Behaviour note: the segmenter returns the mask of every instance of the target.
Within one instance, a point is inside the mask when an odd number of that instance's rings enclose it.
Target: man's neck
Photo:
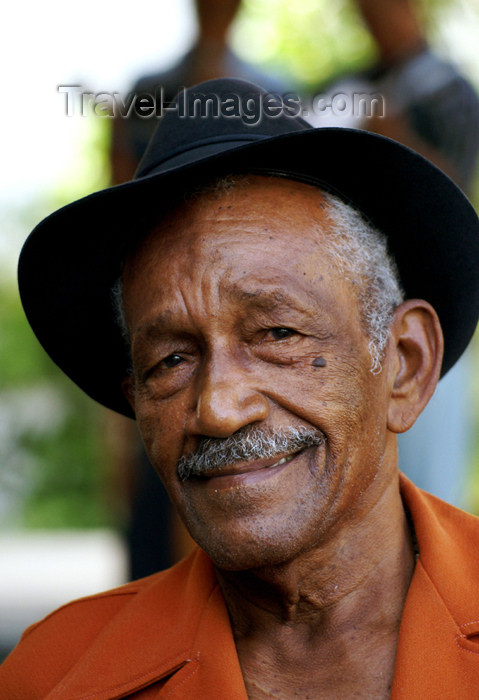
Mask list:
[[[202,36],[192,50],[191,55],[191,65],[190,74],[188,80],[190,85],[226,75],[226,71],[227,65],[226,60],[228,48],[225,37],[206,36]]]
[[[217,572],[229,611],[241,666],[250,698],[275,697],[287,698],[292,697],[339,698],[360,697],[376,698],[389,697],[401,616],[415,561],[413,540],[402,504],[396,474],[375,505],[361,521],[350,523],[339,531],[326,543],[288,563],[259,570],[243,572]]]

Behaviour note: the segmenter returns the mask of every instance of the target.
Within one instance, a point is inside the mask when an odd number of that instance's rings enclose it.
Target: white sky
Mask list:
[[[0,64],[3,68],[1,81],[0,178],[0,206],[10,201],[24,201],[29,194],[47,189],[65,169],[65,163],[71,154],[73,141],[83,128],[80,118],[65,116],[64,97],[57,92],[57,84],[80,83],[96,91],[125,89],[139,73],[174,61],[195,34],[195,23],[190,0],[144,0],[134,3],[121,3],[110,0],[84,0],[80,3],[68,3],[61,0],[43,0],[39,3],[20,1],[5,5],[0,33]]]

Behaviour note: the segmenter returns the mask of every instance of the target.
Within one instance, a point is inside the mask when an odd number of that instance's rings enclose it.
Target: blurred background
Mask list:
[[[58,92],[57,85],[78,85],[89,91],[127,94],[143,75],[143,88],[180,62],[189,49],[198,45],[198,24],[193,0],[143,0],[132,5],[86,0],[79,7],[52,0],[39,4],[16,2],[4,9],[0,58],[3,69],[1,87],[0,254],[0,654],[7,653],[25,626],[69,599],[116,585],[134,576],[129,548],[136,538],[160,542],[169,539],[166,563],[188,549],[188,543],[159,494],[139,534],[132,534],[132,521],[144,459],[133,428],[87,398],[55,367],[38,344],[24,318],[16,289],[16,261],[23,241],[39,219],[72,200],[132,175],[138,152],[138,128],[103,114],[67,115],[65,95]],[[347,79],[367,80],[379,90],[409,55],[410,46],[397,55],[381,42],[364,13],[363,1],[343,0],[243,0],[231,25],[225,19],[225,30],[238,74],[263,75],[274,89],[311,95]],[[439,478],[447,490],[441,495],[479,514],[479,368],[476,337],[453,391],[459,406],[446,397],[441,430],[425,441],[458,462]],[[473,93],[479,89],[479,0],[419,0],[414,5],[415,18],[441,66],[452,64]],[[473,157],[479,121],[472,103],[469,133],[474,146],[454,143],[454,134],[465,131],[464,88],[450,109],[459,114],[457,127],[446,114],[442,119],[451,132],[444,150],[436,134],[423,150],[456,176],[475,203],[479,203],[479,178]],[[408,132],[426,142],[423,111]],[[208,37],[207,59],[218,49],[218,36]],[[205,78],[219,71],[220,64],[211,60],[204,70]],[[437,111],[430,88],[419,96]],[[425,41],[411,47],[414,58],[423,52]],[[429,455],[427,468],[434,472],[437,457]],[[392,18],[385,16],[386,36],[390,36]],[[456,162],[447,149],[463,149]],[[404,0],[376,0],[385,7]],[[431,85],[427,72],[420,90]],[[412,100],[405,100],[401,110],[410,109]]]

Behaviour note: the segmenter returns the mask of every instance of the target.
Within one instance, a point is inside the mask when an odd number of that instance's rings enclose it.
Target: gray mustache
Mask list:
[[[195,451],[180,458],[177,468],[178,477],[183,481],[193,476],[207,475],[209,471],[218,470],[236,463],[273,457],[299,451],[310,447],[317,446],[325,441],[325,436],[320,430],[304,427],[284,429],[276,431],[270,431],[256,427],[245,426],[232,435],[225,438],[203,438]]]

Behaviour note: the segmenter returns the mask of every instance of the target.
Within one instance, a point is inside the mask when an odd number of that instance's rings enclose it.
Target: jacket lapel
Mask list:
[[[238,674],[242,681],[225,605],[218,588],[211,562],[201,550],[197,550],[191,556],[172,569],[154,577],[110,622],[65,678],[48,696],[48,700],[111,700],[124,697],[165,678],[164,690],[168,696],[175,697],[175,687],[192,676],[195,687],[208,680],[209,669],[216,669],[216,678]],[[208,693],[181,697],[221,697]],[[210,685],[215,676],[212,672]],[[228,694],[227,697],[242,697]]]
[[[440,698],[444,700],[479,697],[479,643],[473,640],[479,632],[479,575],[477,519],[419,490],[405,478],[401,477],[401,488],[404,501],[412,516],[420,553],[408,594],[401,622],[392,695],[392,700],[423,700],[427,698]]]
[[[206,605],[191,649],[191,657],[193,661],[171,677],[158,697],[174,700],[185,700],[185,698],[208,698],[208,700],[247,700],[247,696],[226,608],[219,586],[217,586]]]

